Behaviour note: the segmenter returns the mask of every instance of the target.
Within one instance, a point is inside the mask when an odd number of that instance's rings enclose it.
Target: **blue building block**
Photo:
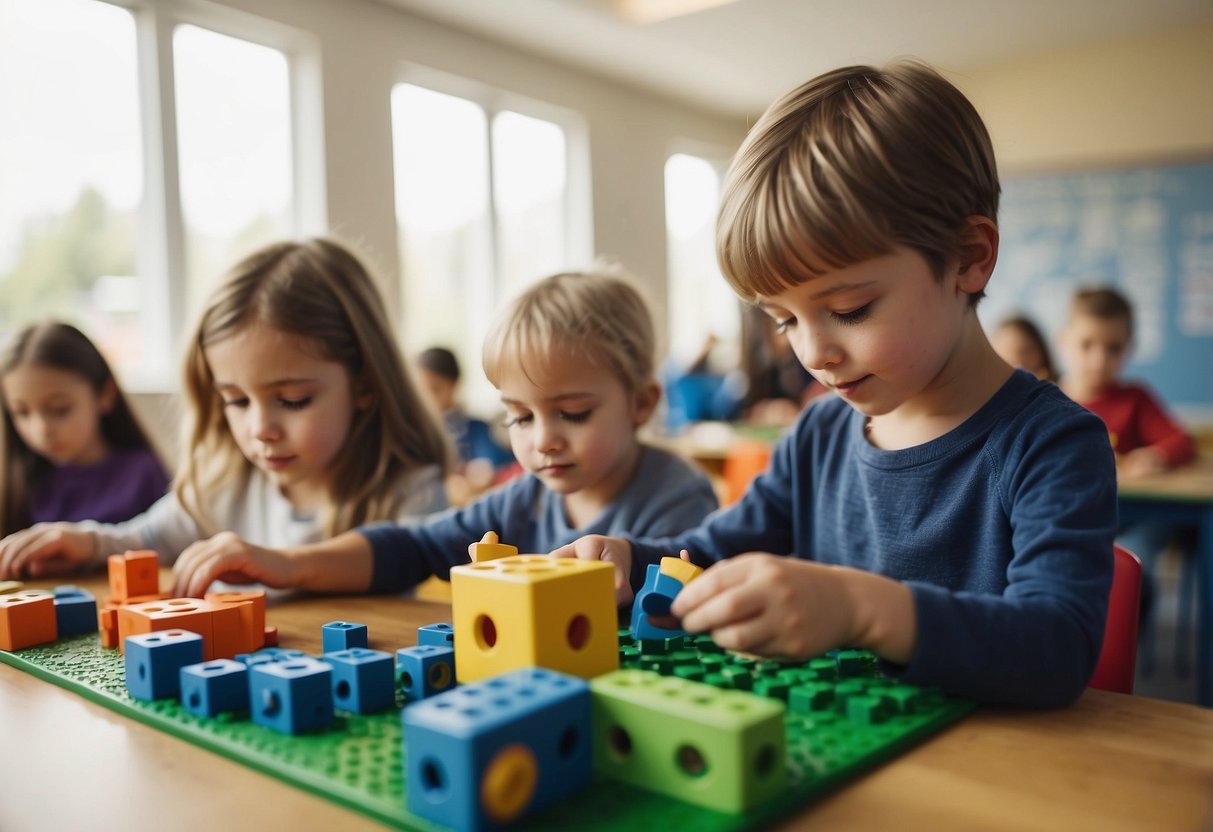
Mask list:
[[[660,640],[689,635],[685,630],[657,627],[649,622],[648,615],[663,616],[669,614],[671,604],[684,585],[672,576],[662,573],[659,564],[648,564],[644,586],[637,594],[633,607],[631,623],[632,635],[636,640]]]
[[[395,687],[394,662],[390,653],[362,648],[353,648],[349,650],[327,653],[323,659],[332,665],[332,678],[335,707],[360,714],[367,714],[379,712],[395,705]]]
[[[442,622],[429,624],[418,628],[418,645],[427,645],[447,647],[453,647],[454,637],[454,627],[449,623]]]
[[[351,622],[335,621],[322,626],[322,650],[325,654],[353,648],[368,648],[368,629],[366,625]]]
[[[230,659],[219,659],[186,666],[180,669],[180,687],[182,704],[188,712],[200,717],[213,717],[225,711],[247,711],[249,703],[248,669],[244,663]]]
[[[203,636],[183,629],[162,631],[128,636],[125,642],[125,673],[128,692],[136,699],[152,700],[179,696],[179,674],[182,667],[201,662],[203,658]]]
[[[585,680],[547,669],[525,668],[456,688],[404,709],[402,717],[404,736],[408,809],[432,822],[463,830],[495,829],[564,799],[590,782],[592,764],[589,685]]]
[[[57,625],[57,633],[59,638],[98,631],[98,617],[95,597],[87,591],[75,586],[63,585],[54,588],[54,607]]]
[[[417,646],[398,649],[396,653],[396,669],[400,679],[401,688],[407,698],[412,701],[422,700],[447,690],[455,683],[454,652],[453,647],[443,647],[432,645],[417,645]]]
[[[256,664],[249,667],[250,713],[254,722],[287,734],[296,734],[327,727],[334,720],[334,709],[331,664],[313,658],[305,658],[292,661]]]

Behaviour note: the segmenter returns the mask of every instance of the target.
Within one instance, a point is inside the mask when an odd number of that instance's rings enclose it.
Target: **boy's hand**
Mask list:
[[[563,558],[573,557],[588,560],[604,560],[612,562],[615,567],[615,593],[617,605],[622,606],[632,601],[633,595],[629,580],[632,557],[632,546],[627,540],[599,535],[588,535],[550,552],[550,557]]]
[[[1119,462],[1118,472],[1122,477],[1130,478],[1159,473],[1167,469],[1166,463],[1161,453],[1154,448],[1149,446],[1138,448],[1123,455]]]
[[[0,541],[0,579],[6,580],[24,577],[36,578],[60,575],[81,569],[96,557],[96,539],[90,532],[79,531],[73,523],[42,523],[12,534]]]
[[[219,580],[235,583],[261,583],[271,587],[295,586],[297,582],[291,557],[282,551],[252,545],[229,530],[195,543],[184,550],[174,566],[174,594],[180,597],[201,597],[213,582]]]
[[[748,553],[714,564],[676,596],[670,611],[689,632],[708,632],[721,647],[780,658],[804,659],[841,646],[865,647],[894,662],[909,663],[916,637],[912,598],[908,588],[896,581],[855,570],[762,553]]]

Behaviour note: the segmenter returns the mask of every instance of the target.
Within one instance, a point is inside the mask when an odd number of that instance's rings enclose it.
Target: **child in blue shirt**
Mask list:
[[[1100,655],[1111,577],[1116,494],[1113,458],[1103,425],[1050,384],[1009,366],[991,348],[974,311],[997,262],[999,186],[991,143],[977,111],[959,91],[927,66],[906,62],[881,70],[858,66],[828,73],[783,96],[753,127],[729,170],[718,220],[718,256],[731,286],[776,321],[802,364],[836,395],[805,410],[740,503],[684,535],[661,541],[589,537],[556,551],[555,555],[612,560],[633,589],[641,585],[646,565],[682,549],[708,570],[678,595],[671,611],[688,631],[709,632],[723,647],[772,656],[802,658],[845,645],[873,650],[889,676],[985,700],[1044,706],[1062,706],[1081,694]]]
[[[641,443],[635,433],[654,413],[661,391],[654,377],[655,334],[644,299],[627,281],[607,272],[558,274],[536,283],[513,302],[483,343],[483,363],[487,377],[501,393],[513,452],[526,473],[463,508],[453,509],[417,523],[368,525],[319,544],[274,550],[238,543],[185,553],[177,564],[176,588],[180,594],[199,595],[216,578],[238,575],[272,586],[296,586],[321,591],[380,592],[404,590],[435,574],[445,579],[452,565],[468,562],[467,548],[490,530],[523,553],[546,552],[585,534],[621,534],[628,531],[657,536],[671,535],[698,524],[718,503],[705,475],[680,457]]]

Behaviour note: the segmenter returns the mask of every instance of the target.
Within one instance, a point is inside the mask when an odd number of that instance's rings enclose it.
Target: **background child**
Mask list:
[[[168,476],[115,379],[109,365],[88,337],[68,323],[46,322],[29,326],[18,333],[0,357],[0,393],[3,397],[4,427],[0,442],[0,537],[39,522],[93,520],[116,523],[143,512],[167,491]]]
[[[806,409],[739,504],[713,515],[697,529],[663,542],[587,537],[553,554],[608,559],[638,588],[647,564],[685,548],[708,570],[680,593],[671,610],[689,631],[708,631],[723,647],[798,659],[844,645],[870,649],[882,658],[886,675],[982,699],[1044,706],[1068,703],[1083,691],[1099,657],[1111,578],[1116,496],[1112,455],[1102,425],[1052,385],[1006,365],[988,344],[974,309],[997,263],[999,186],[991,144],[978,113],[957,89],[925,65],[910,63],[885,68],[851,67],[822,75],[781,98],[755,124],[729,169],[718,221],[717,254],[732,288],[776,320],[802,364],[837,394]]]
[[[508,479],[508,470],[513,466],[514,458],[509,449],[501,447],[492,436],[490,425],[483,420],[470,416],[459,403],[457,394],[461,371],[457,358],[451,350],[441,347],[433,347],[422,352],[417,359],[421,386],[442,416],[448,435],[454,443],[457,455],[454,471],[447,479],[447,491],[454,504],[461,505],[494,483],[499,471]]]
[[[681,458],[639,442],[635,432],[650,418],[661,391],[653,376],[655,341],[651,318],[640,294],[623,279],[608,273],[571,273],[552,276],[534,285],[517,299],[486,338],[482,351],[485,373],[502,395],[513,452],[527,473],[462,509],[453,509],[419,524],[370,526],[317,545],[279,552],[250,546],[239,549],[186,552],[178,566],[177,587],[191,594],[201,593],[216,578],[234,573],[270,585],[337,591],[395,591],[411,586],[433,574],[446,578],[450,566],[466,560],[465,549],[491,529],[523,553],[546,552],[585,533],[671,534],[694,525],[718,505],[707,477]]]
[[[1000,357],[1013,367],[1021,367],[1041,379],[1048,381],[1057,381],[1058,377],[1047,342],[1034,322],[1023,316],[1013,316],[1003,320],[995,329],[991,338],[992,345]]]
[[[1167,412],[1150,390],[1140,383],[1121,383],[1118,378],[1129,355],[1133,334],[1132,307],[1123,295],[1109,287],[1080,290],[1073,298],[1067,322],[1059,334],[1059,345],[1066,371],[1061,382],[1062,389],[1073,399],[1099,416],[1107,426],[1115,452],[1119,455],[1118,468],[1123,476],[1134,476],[1156,472],[1188,462],[1195,456],[1196,442]]]
[[[107,554],[137,548],[154,549],[169,563],[195,541],[210,537],[214,545],[243,537],[264,545],[284,545],[320,539],[367,522],[421,515],[445,507],[442,478],[446,455],[445,436],[411,382],[383,311],[384,305],[367,271],[354,255],[333,241],[319,239],[270,245],[238,263],[210,301],[186,349],[184,384],[190,423],[174,489],[144,514],[120,525],[44,523],[0,541],[0,576],[39,575],[99,564]]]

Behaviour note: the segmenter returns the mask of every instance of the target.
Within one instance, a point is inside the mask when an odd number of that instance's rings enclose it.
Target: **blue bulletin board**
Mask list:
[[[1134,305],[1137,328],[1134,351],[1126,376],[1148,382],[1173,408],[1213,413],[1213,161],[1184,163],[1042,175],[1005,176],[1000,214],[1001,244],[999,262],[980,309],[987,330],[1009,314],[1025,312],[1050,336],[1063,324],[1070,296],[1076,288],[1109,283],[1127,295]]]

